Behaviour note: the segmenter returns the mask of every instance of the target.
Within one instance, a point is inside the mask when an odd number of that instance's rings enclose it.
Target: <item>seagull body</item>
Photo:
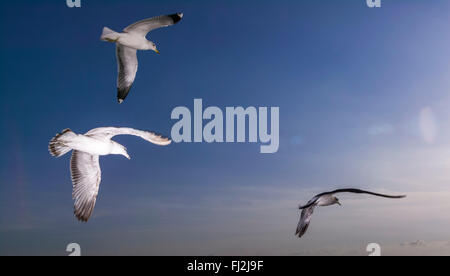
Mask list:
[[[117,79],[118,102],[121,104],[128,94],[134,81],[136,74],[138,65],[137,54],[137,50],[152,50],[159,53],[154,42],[152,42],[146,39],[146,35],[151,31],[158,28],[165,27],[178,23],[184,15],[181,13],[174,14],[159,16],[143,20],[135,23],[125,28],[122,33],[116,32],[104,26],[101,38],[101,40],[116,43],[116,53],[118,65],[118,81]]]
[[[304,235],[309,226],[312,215],[316,206],[328,206],[336,204],[341,205],[338,198],[333,195],[346,192],[352,193],[363,194],[368,194],[380,197],[391,198],[395,199],[407,197],[404,195],[391,195],[381,194],[363,190],[357,189],[339,189],[329,192],[322,193],[315,196],[303,206],[298,207],[302,210],[300,220],[297,227],[296,231],[296,235],[300,238]]]
[[[71,161],[71,174],[73,185],[74,212],[76,217],[80,220],[86,222],[92,214],[96,201],[101,180],[101,171],[99,161],[99,156],[114,154],[122,155],[129,159],[130,158],[125,147],[118,143],[110,139],[117,135],[132,135],[137,136],[154,144],[163,146],[171,143],[171,140],[151,132],[127,128],[102,127],[91,130],[85,134],[77,134],[69,129],[65,129],[51,140],[49,144],[49,151],[52,156],[59,157],[73,150]]]
[[[93,138],[87,135],[78,135],[72,132],[67,131],[65,134],[63,130],[63,134],[58,141],[58,143],[62,144],[69,148],[73,150],[84,152],[94,155],[102,156],[112,154],[121,154],[128,158],[126,151],[121,145],[116,142],[109,140],[99,139]]]
[[[117,44],[131,48],[138,50],[153,50],[153,51],[157,50],[153,43],[149,41],[148,41],[145,36],[135,35],[137,34],[131,33],[118,33],[117,36],[117,40],[111,42],[116,42]]]

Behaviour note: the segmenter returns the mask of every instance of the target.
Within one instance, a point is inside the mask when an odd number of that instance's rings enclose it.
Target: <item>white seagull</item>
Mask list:
[[[301,238],[305,233],[309,226],[311,217],[316,206],[329,206],[335,204],[341,205],[338,198],[334,196],[334,194],[347,192],[352,193],[364,194],[368,194],[381,197],[390,198],[403,198],[407,195],[392,196],[392,195],[381,194],[363,190],[357,189],[347,188],[349,189],[340,189],[332,191],[319,194],[315,196],[305,205],[298,208],[302,210],[300,220],[297,227],[295,235]]]
[[[102,127],[91,130],[85,134],[77,134],[68,129],[63,130],[62,133],[57,134],[49,143],[49,151],[52,156],[59,157],[73,149],[70,168],[73,185],[74,213],[79,220],[85,222],[89,219],[93,211],[97,197],[101,180],[101,171],[99,161],[99,156],[114,154],[122,155],[129,159],[130,158],[125,147],[118,143],[110,139],[117,135],[132,135],[140,137],[145,140],[157,145],[165,146],[170,144],[171,140],[151,132],[127,128]]]
[[[174,14],[158,16],[137,22],[125,28],[122,33],[116,32],[104,26],[101,38],[101,40],[116,43],[116,51],[118,66],[118,78],[117,82],[118,102],[122,103],[128,94],[134,81],[138,67],[137,50],[152,50],[159,54],[159,52],[156,47],[155,43],[147,40],[146,35],[151,31],[158,28],[174,25],[182,19],[183,15],[182,13],[178,13]]]

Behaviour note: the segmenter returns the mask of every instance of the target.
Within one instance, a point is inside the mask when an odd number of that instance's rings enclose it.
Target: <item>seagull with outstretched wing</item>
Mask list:
[[[295,235],[300,238],[304,235],[307,230],[309,226],[312,215],[316,206],[329,206],[335,204],[341,205],[338,198],[334,196],[335,194],[349,192],[347,193],[368,194],[380,197],[390,198],[394,199],[403,198],[407,195],[389,195],[377,193],[372,192],[358,189],[349,188],[347,189],[339,189],[332,191],[319,194],[315,196],[310,200],[304,206],[300,206],[299,209],[302,210],[300,220],[297,227]]]
[[[53,138],[49,144],[49,151],[52,156],[59,157],[73,150],[70,163],[71,175],[73,184],[74,214],[81,221],[86,222],[91,216],[96,202],[101,180],[101,170],[99,162],[99,156],[114,154],[122,155],[129,159],[130,158],[125,147],[118,143],[111,140],[114,136],[121,135],[130,135],[137,136],[151,143],[162,146],[169,145],[171,140],[153,132],[145,131],[129,128],[102,127],[91,130],[85,134],[77,134],[69,129],[64,130]]]
[[[127,96],[130,90],[135,78],[138,66],[137,54],[137,50],[152,50],[159,54],[159,52],[156,47],[155,43],[147,40],[146,35],[151,31],[156,29],[173,25],[177,23],[182,19],[183,15],[182,13],[178,13],[174,14],[158,16],[137,22],[125,28],[122,33],[116,32],[104,26],[101,38],[101,40],[116,43],[116,53],[118,65],[117,93],[118,102],[122,103]]]

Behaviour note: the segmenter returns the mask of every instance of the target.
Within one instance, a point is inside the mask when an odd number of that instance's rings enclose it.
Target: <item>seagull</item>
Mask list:
[[[364,194],[368,194],[381,197],[397,199],[406,197],[406,195],[401,195],[395,196],[383,194],[376,193],[368,191],[357,189],[347,188],[349,189],[338,189],[333,191],[327,192],[322,193],[315,196],[305,205],[298,208],[302,211],[300,220],[297,227],[296,234],[300,239],[305,233],[309,226],[311,217],[316,206],[329,206],[335,204],[341,205],[338,198],[334,196],[334,194],[347,192],[350,193]]]
[[[118,65],[118,78],[117,82],[118,102],[122,103],[128,94],[134,81],[136,74],[138,65],[137,54],[137,50],[152,50],[159,54],[159,52],[156,47],[155,43],[147,40],[146,35],[151,31],[159,28],[173,25],[177,23],[182,19],[183,15],[181,12],[169,15],[164,15],[142,20],[131,25],[125,28],[122,33],[116,32],[105,26],[101,36],[101,40],[116,43],[116,53]]]
[[[87,222],[91,216],[95,205],[101,180],[101,171],[98,157],[111,154],[122,155],[129,159],[130,158],[125,147],[118,143],[110,139],[117,135],[134,135],[154,144],[162,146],[169,145],[171,140],[151,132],[127,128],[103,127],[93,129],[85,134],[77,134],[67,128],[52,138],[49,144],[49,151],[52,156],[56,157],[60,157],[72,150],[73,151],[70,163],[71,175],[73,185],[74,213],[78,220],[83,222]]]

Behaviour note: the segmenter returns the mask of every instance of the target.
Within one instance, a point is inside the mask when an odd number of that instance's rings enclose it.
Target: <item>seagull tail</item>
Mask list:
[[[66,129],[56,135],[54,138],[52,138],[49,144],[49,151],[51,155],[55,157],[59,157],[65,154],[71,150],[71,148],[66,146],[61,140],[61,138],[66,138],[64,137],[75,135],[70,129]]]
[[[101,39],[101,40],[111,42],[116,42],[118,40],[119,36],[120,35],[116,32],[112,30],[107,27],[104,27],[102,32]]]

